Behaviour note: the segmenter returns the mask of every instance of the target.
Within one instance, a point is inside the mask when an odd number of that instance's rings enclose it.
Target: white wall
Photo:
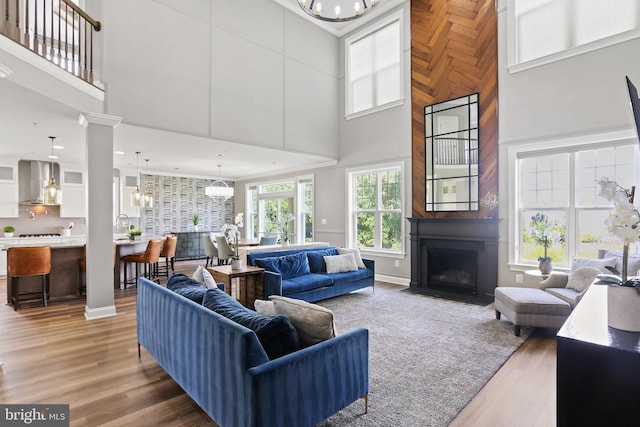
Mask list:
[[[507,208],[510,196],[513,192],[512,183],[508,181],[509,169],[516,166],[507,162],[507,149],[514,144],[549,140],[621,130],[630,130],[633,125],[624,75],[628,75],[632,80],[640,82],[640,38],[512,74],[507,69],[507,0],[499,2],[498,27],[499,67],[499,129],[500,159],[499,166],[501,207],[499,285],[515,285],[515,273],[508,265],[508,226],[511,219]],[[525,286],[536,286],[539,279],[525,277]]]
[[[401,6],[404,11],[405,50],[404,57],[404,91],[405,101],[403,105],[348,121],[344,119],[344,59],[344,37],[340,41],[340,80],[339,84],[340,100],[333,105],[339,107],[340,147],[339,164],[335,167],[316,169],[299,172],[294,175],[314,174],[315,190],[315,227],[315,240],[328,242],[343,247],[346,243],[346,169],[353,167],[400,161],[404,161],[405,173],[405,215],[411,216],[411,117],[410,38],[409,2]],[[367,256],[376,260],[376,273],[401,278],[408,284],[410,277],[410,257],[409,226],[406,220],[405,246],[406,255],[400,262],[400,267],[395,267],[395,258]],[[236,185],[236,212],[245,212],[244,186],[248,183],[239,181]],[[304,105],[309,109],[309,103],[315,103],[315,98],[309,98]],[[325,129],[318,127],[317,132],[326,133]],[[281,176],[273,176],[263,180],[277,179]],[[321,219],[327,219],[326,225],[321,224]]]
[[[110,0],[102,2],[103,21],[108,23],[102,33],[105,59],[102,74],[107,90],[106,108],[110,114],[122,116],[125,123],[259,146],[338,157],[338,39],[272,1],[238,0],[191,1],[167,0]]]

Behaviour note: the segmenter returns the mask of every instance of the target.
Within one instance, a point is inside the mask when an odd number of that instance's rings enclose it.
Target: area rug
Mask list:
[[[361,327],[369,329],[370,338],[369,347],[369,412],[364,415],[364,402],[361,398],[319,425],[323,427],[340,426],[447,426],[498,370],[531,332],[531,328],[524,328],[521,337],[515,337],[510,322],[496,320],[494,311],[490,308],[416,294],[402,288],[376,287],[374,294],[370,288],[354,293],[318,302],[333,312],[338,333]]]

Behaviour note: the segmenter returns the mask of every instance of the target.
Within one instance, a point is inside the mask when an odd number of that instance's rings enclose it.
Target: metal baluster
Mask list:
[[[92,27],[89,33],[89,43],[88,48],[90,49],[89,56],[90,60],[89,69],[89,78],[88,82],[92,84],[93,84],[93,57],[92,38],[93,30]]]
[[[69,69],[69,61],[68,40],[68,31],[69,27],[68,22],[68,8],[66,5],[66,1],[65,4],[65,55],[65,67],[68,71]]]
[[[55,17],[53,1],[52,3],[51,1],[51,24],[50,45],[50,60],[55,63],[54,58],[56,57],[55,50],[54,26],[54,15]],[[45,20],[46,18],[46,13],[45,15]]]
[[[58,18],[58,46],[57,53],[56,58],[57,56],[59,66],[63,68],[64,68],[62,57],[61,46],[61,16],[60,3],[58,2],[59,11]],[[52,20],[54,16],[55,14],[52,6]]]
[[[75,33],[76,26],[75,28],[75,14],[76,14],[75,10],[73,10],[72,21],[72,71],[74,75],[78,76],[79,72],[77,68],[77,62],[75,52],[76,48]]]
[[[29,8],[29,0],[25,0],[25,25],[24,32],[23,45],[28,48],[30,48],[30,42],[29,25],[30,21]]]
[[[46,21],[46,4],[44,0],[43,1],[43,28],[42,43],[42,47],[41,56],[46,57],[47,47],[47,40],[46,33],[47,35],[46,28],[47,28]]]
[[[19,0],[15,0],[15,24],[14,33],[12,38],[16,41],[20,42],[20,25],[19,18],[20,20],[19,7]]]
[[[87,22],[85,19],[84,23],[84,27],[85,31],[83,40],[84,52],[84,58],[83,65],[84,63],[83,73],[83,77],[82,77],[85,81],[88,80],[87,59],[87,38],[88,40],[87,31]]]

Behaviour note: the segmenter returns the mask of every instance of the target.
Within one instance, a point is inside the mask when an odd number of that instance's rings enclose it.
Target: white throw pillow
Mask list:
[[[582,267],[570,272],[568,278],[567,283],[565,287],[573,289],[579,292],[581,292],[587,289],[601,272],[598,268],[591,267],[587,266],[588,267]]]
[[[335,330],[333,313],[329,310],[321,306],[301,300],[274,295],[269,297],[274,304],[275,310],[278,315],[283,315],[287,316],[297,331],[300,341],[303,346],[309,346],[323,341],[336,336]]]
[[[201,266],[198,266],[195,272],[193,273],[192,278],[197,281],[202,285],[209,289],[218,288],[216,283],[213,277],[210,272]]]
[[[266,316],[275,316],[278,314],[275,309],[274,301],[256,300],[255,299],[254,304],[255,310],[258,314]]]
[[[358,268],[366,269],[366,267],[361,257],[360,251],[359,248],[338,248],[337,250],[339,255],[350,253],[354,254],[355,261]]]
[[[566,287],[568,280],[568,273],[562,272],[552,272],[547,279],[540,282],[540,284],[543,289],[550,288],[562,288]]]
[[[358,267],[356,263],[355,258],[353,253],[342,254],[344,255],[323,256],[326,266],[327,273],[335,273],[357,271]]]
[[[573,258],[571,265],[571,271],[574,271],[582,267],[591,267],[599,269],[603,273],[612,273],[604,267],[609,266],[614,267],[617,259],[615,258],[596,259],[578,258]]]

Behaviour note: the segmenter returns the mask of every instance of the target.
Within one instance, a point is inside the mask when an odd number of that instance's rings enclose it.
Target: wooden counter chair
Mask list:
[[[83,246],[83,258],[78,260],[78,269],[79,273],[78,284],[78,295],[81,297],[84,291],[86,294],[86,243]],[[116,242],[113,242],[113,266],[115,267],[116,262],[117,258],[116,253],[116,249],[117,247]]]
[[[174,267],[175,260],[175,256],[177,244],[177,235],[169,234],[165,237],[159,257],[164,259],[165,262],[163,266],[162,263],[158,263],[156,269],[156,274],[158,277],[162,276],[169,277],[169,268],[172,274],[176,273],[175,272]]]
[[[49,246],[38,246],[36,247],[10,247],[7,251],[7,273],[10,278],[10,298],[15,310],[19,310],[20,296],[41,296],[45,307],[48,305],[49,293],[49,279],[51,268],[51,251]],[[19,284],[19,279],[27,276],[41,276],[41,292],[20,293]]]
[[[155,281],[160,285],[159,278],[156,273],[155,265],[159,260],[160,253],[162,249],[162,240],[150,240],[147,245],[146,249],[144,253],[135,253],[121,257],[121,260],[124,264],[124,285],[126,289],[127,283],[137,285],[137,280],[139,276],[139,265],[144,263],[144,277],[150,280]],[[135,267],[136,273],[135,280],[128,282],[127,277],[127,263],[135,263]]]

